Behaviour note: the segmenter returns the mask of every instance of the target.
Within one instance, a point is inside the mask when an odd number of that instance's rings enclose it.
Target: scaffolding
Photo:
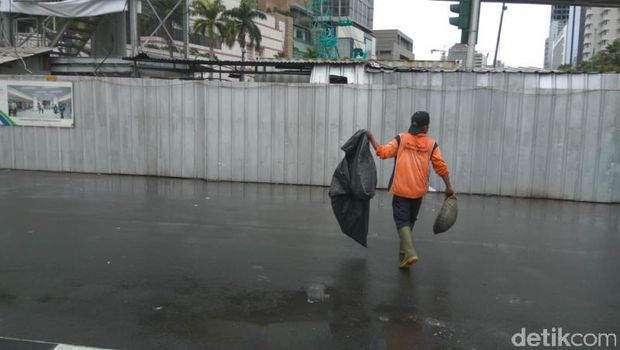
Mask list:
[[[111,0],[107,1],[93,0],[64,0],[41,2],[24,2],[11,0],[0,2],[0,46],[27,47],[52,47],[54,56],[71,57],[86,57],[109,56],[112,51],[109,46],[115,46],[115,54],[126,57],[129,44],[131,56],[135,56],[145,48],[156,34],[160,33],[171,45],[171,52],[175,51],[186,59],[189,57],[189,6],[190,0],[170,0],[170,6],[155,6],[156,0]],[[147,34],[145,40],[141,41],[138,34],[140,9],[144,12],[148,12],[154,19],[154,24]],[[164,25],[175,11],[179,11],[181,20],[180,38],[169,25]],[[110,40],[110,31],[114,31],[116,36]],[[99,40],[92,40],[101,32]],[[127,11],[129,16],[125,17]]]
[[[338,59],[339,55],[337,47],[337,35],[333,17],[331,15],[331,11],[332,7],[331,0],[310,0],[308,7],[308,12],[311,16],[311,33],[313,45],[319,58],[332,59]]]

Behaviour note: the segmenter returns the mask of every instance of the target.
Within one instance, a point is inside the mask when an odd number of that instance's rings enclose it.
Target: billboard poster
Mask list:
[[[0,81],[0,126],[34,126],[57,127],[73,127],[74,121],[73,82],[41,81],[17,81]]]

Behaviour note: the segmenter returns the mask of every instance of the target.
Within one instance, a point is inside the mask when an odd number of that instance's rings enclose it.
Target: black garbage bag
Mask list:
[[[346,154],[344,159],[339,164],[334,173],[329,193],[333,210],[339,224],[343,232],[365,247],[367,247],[367,241],[369,217],[369,201],[376,193],[377,175],[375,163],[369,148],[369,143],[366,130],[358,130],[341,148]]]

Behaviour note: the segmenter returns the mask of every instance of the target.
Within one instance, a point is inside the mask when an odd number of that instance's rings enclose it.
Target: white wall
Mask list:
[[[370,85],[273,84],[81,77],[62,77],[74,82],[75,128],[0,127],[0,168],[119,174],[154,175],[232,181],[319,185],[329,185],[334,169],[344,154],[339,148],[359,128],[371,129],[382,143],[406,130],[412,113],[416,110],[428,110],[431,116],[431,136],[436,139],[447,161],[456,190],[460,192],[603,202],[620,202],[620,139],[617,129],[620,121],[620,74],[569,74],[414,72],[371,75]],[[382,161],[378,163],[379,186],[386,187],[392,167],[392,161]],[[439,179],[434,175],[431,180],[432,187],[441,188]],[[26,76],[4,77],[0,79],[34,79]]]

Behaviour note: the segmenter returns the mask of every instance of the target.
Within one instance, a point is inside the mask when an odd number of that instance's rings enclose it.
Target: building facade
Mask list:
[[[376,39],[376,57],[380,60],[414,60],[415,56],[413,52],[413,40],[399,30],[394,29],[392,30],[375,30],[373,33]]]
[[[583,43],[586,11],[586,7],[576,6],[571,6],[569,9],[569,17],[566,24],[566,43],[563,64],[575,67],[582,61]]]
[[[605,49],[607,45],[620,38],[620,8],[608,8],[592,7],[585,10],[585,22],[583,44],[583,60],[591,59],[597,53]]]
[[[584,40],[584,32],[586,16],[586,7],[563,5],[554,5],[551,12],[549,31],[549,36],[545,43],[545,53],[544,68],[549,69],[556,69],[563,65],[569,65],[575,67],[582,61],[582,57]]]
[[[461,67],[465,66],[467,55],[467,45],[458,43],[451,47],[448,51],[448,61],[455,61],[460,62]],[[482,68],[486,67],[487,62],[486,61],[487,56],[479,52],[475,52],[474,57],[473,68]]]
[[[565,56],[567,49],[567,27],[565,24],[556,36],[555,39],[551,44],[551,51],[550,49],[551,56],[550,69],[555,69],[564,64],[566,60],[566,56]]]
[[[545,44],[545,54],[544,69],[551,69],[558,67],[553,67],[554,57],[554,49],[559,43],[557,38],[566,36],[561,34],[568,21],[570,9],[568,5],[553,5],[551,10],[549,30],[549,34]]]
[[[266,20],[254,20],[260,31],[262,39],[259,47],[246,46],[246,59],[272,58],[281,56],[286,53],[286,39],[292,29],[287,27],[286,17],[278,14],[266,13]],[[169,30],[174,40],[173,44],[161,29],[151,37],[152,28],[148,27],[139,28],[141,51],[153,57],[169,57],[182,58],[183,36],[183,30],[175,26],[171,26]],[[241,47],[237,41],[230,47],[226,46],[221,40],[217,39],[212,42],[202,35],[191,33],[190,38],[190,58],[209,59],[210,45],[213,45],[215,57],[220,60],[241,60]],[[239,5],[240,0],[223,0],[223,4],[228,10]],[[189,20],[191,29],[198,18],[191,14]],[[157,26],[157,22],[150,25]]]
[[[332,20],[336,26],[336,30],[338,43],[337,45],[340,58],[352,58],[354,49],[362,50],[367,58],[375,58],[376,41],[372,31],[373,23],[374,0],[331,0],[331,10]]]
[[[323,19],[331,21],[336,29],[337,47],[340,58],[349,58],[353,56],[353,49],[363,50],[367,58],[373,58],[375,50],[375,39],[372,33],[374,4],[374,0],[331,0],[329,9],[331,18]],[[311,9],[312,0],[259,0],[259,8],[267,11],[285,13],[293,17],[293,33],[292,37],[293,57],[303,57],[313,50],[312,21],[318,19],[313,17]]]

